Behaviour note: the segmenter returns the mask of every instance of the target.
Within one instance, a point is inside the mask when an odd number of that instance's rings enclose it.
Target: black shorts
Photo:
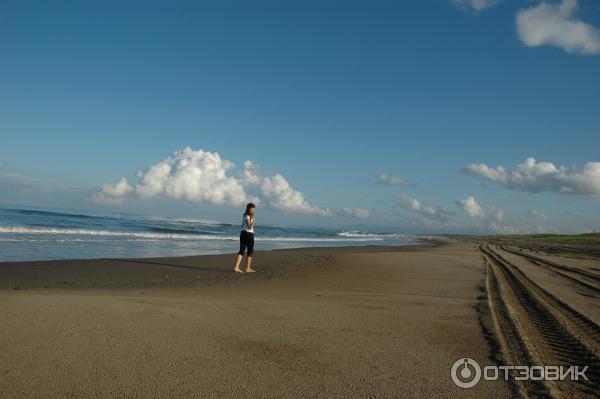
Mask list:
[[[239,255],[243,255],[247,247],[247,255],[250,256],[253,254],[254,242],[254,234],[246,231],[242,230],[240,234],[240,248],[238,253]]]

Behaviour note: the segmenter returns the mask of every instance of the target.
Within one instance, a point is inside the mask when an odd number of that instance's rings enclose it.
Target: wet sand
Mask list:
[[[568,326],[561,334],[580,329],[576,339],[594,355],[594,329],[555,304],[508,265],[501,265],[499,246],[480,247],[478,242],[452,240],[442,243],[402,247],[314,248],[255,252],[255,275],[236,275],[231,270],[233,255],[117,260],[113,259],[10,263],[0,263],[0,391],[3,397],[208,397],[439,398],[454,397],[495,398],[544,393],[585,395],[594,386],[528,386],[500,381],[482,381],[470,390],[456,387],[449,376],[452,364],[463,356],[473,358],[483,366],[517,360],[515,337],[522,337],[519,350],[534,359],[555,360],[555,349],[544,346],[547,338],[522,318],[526,311],[509,284],[511,272],[532,292],[531,302],[548,306],[560,325]],[[539,286],[543,290],[565,291],[564,302],[571,298],[573,281],[566,278],[562,285],[548,277],[538,276],[515,260],[516,268],[542,281]],[[580,315],[595,319],[596,297],[588,296],[589,302],[575,301]],[[507,334],[507,326],[512,326],[514,334]],[[556,326],[548,319],[550,331]]]

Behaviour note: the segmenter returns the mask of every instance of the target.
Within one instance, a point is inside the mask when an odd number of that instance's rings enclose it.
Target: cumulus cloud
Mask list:
[[[430,221],[445,222],[447,221],[447,217],[454,214],[453,212],[439,205],[433,206],[425,206],[421,204],[419,200],[402,194],[397,197],[396,204],[406,210],[413,212]]]
[[[538,162],[530,156],[522,163],[508,170],[501,166],[491,168],[485,164],[470,164],[461,171],[466,174],[483,178],[490,181],[495,182],[509,189],[535,193],[542,192],[555,192],[582,195],[600,196],[600,162],[588,162],[583,166],[563,167],[557,167],[551,162]]]
[[[236,179],[246,190],[248,198],[254,202],[260,203],[272,209],[284,212],[309,214],[313,214],[323,216],[332,216],[333,212],[329,210],[310,205],[306,199],[303,193],[292,188],[287,180],[280,174],[263,177],[261,167],[251,161],[248,160],[244,162],[244,170]]]
[[[242,205],[247,198],[243,187],[237,179],[227,175],[227,171],[234,167],[234,163],[222,159],[218,153],[200,150],[195,151],[188,147],[181,151],[176,152],[168,158],[137,173],[139,182],[135,189],[136,193],[142,198],[149,198],[164,194],[171,198],[178,199],[183,199],[195,202],[204,202],[220,204]]]
[[[489,229],[493,232],[503,234],[509,234],[524,233],[528,232],[526,229],[518,228],[513,225],[500,221],[496,219],[489,219]]]
[[[600,54],[600,30],[593,26],[574,17],[578,7],[578,0],[563,0],[557,4],[543,2],[535,6],[520,10],[517,14],[516,20],[517,32],[520,39],[526,46],[533,47],[547,45],[556,46],[570,53],[591,54]]]
[[[350,217],[362,219],[366,219],[370,217],[371,214],[371,210],[367,209],[355,208],[343,208],[339,213],[340,216]]]
[[[262,176],[260,166],[250,161],[244,162],[244,170],[237,176],[227,174],[235,165],[231,162],[221,158],[217,152],[204,151],[200,149],[195,151],[188,147],[176,152],[171,156],[137,173],[138,183],[133,187],[124,179],[114,185],[106,184],[91,197],[94,203],[106,205],[122,205],[130,193],[134,193],[140,198],[145,199],[163,195],[175,199],[181,199],[196,202],[204,202],[213,204],[238,206],[251,201],[278,211],[329,216],[333,214],[329,209],[324,209],[314,206],[307,202],[302,192],[295,190],[281,174],[270,176]]]
[[[454,4],[462,8],[469,8],[478,11],[488,8],[492,7],[500,2],[500,0],[451,0]]]
[[[101,205],[122,205],[125,200],[127,195],[134,190],[128,183],[126,179],[122,178],[120,181],[114,184],[104,184],[101,190],[97,192],[92,195],[92,202]]]
[[[511,223],[510,219],[504,210],[499,209],[492,205],[484,207],[477,202],[475,198],[471,195],[460,201],[455,201],[457,206],[462,209],[469,217],[475,221],[475,226],[483,232],[506,233],[514,233],[519,230]]]
[[[400,178],[400,177],[389,174],[385,172],[380,172],[377,176],[377,183],[385,185],[394,186],[408,186],[411,185]]]
[[[508,216],[506,215],[505,211],[501,209],[497,209],[493,206],[490,206],[491,212],[490,210],[491,215],[486,217],[485,221],[491,230],[498,233],[515,233],[519,231],[523,231],[523,228],[518,228],[511,223]]]
[[[328,209],[323,209],[315,206],[311,206],[305,199],[303,193],[293,189],[282,175],[278,174],[271,177],[263,177],[260,186],[262,196],[268,207],[279,211],[312,214],[323,216],[331,216],[333,213]]]
[[[418,199],[403,195],[398,195],[396,205],[420,217],[420,220],[414,221],[413,224],[423,227],[434,228],[443,228],[447,233],[451,229],[456,231],[471,232],[476,232],[482,234],[504,234],[520,232],[527,232],[526,226],[521,226],[503,210],[491,205],[482,205],[471,195],[461,200],[455,200],[456,205],[465,212],[469,220],[467,224],[457,224],[450,216],[456,213],[441,206],[425,206]]]
[[[482,208],[477,202],[473,196],[469,196],[462,200],[456,202],[457,206],[464,210],[471,218],[485,218],[486,214]]]
[[[542,222],[546,220],[546,216],[545,214],[534,209],[532,209],[527,212],[527,216],[528,216],[537,220],[540,222]]]

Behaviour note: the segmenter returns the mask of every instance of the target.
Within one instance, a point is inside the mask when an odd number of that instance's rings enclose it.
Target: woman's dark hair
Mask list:
[[[247,215],[249,212],[249,210],[256,207],[254,203],[248,203],[246,206],[246,210],[244,214],[245,215]]]

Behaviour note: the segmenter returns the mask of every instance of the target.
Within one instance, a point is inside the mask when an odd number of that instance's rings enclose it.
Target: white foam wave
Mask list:
[[[202,224],[207,225],[225,225],[229,223],[225,222],[207,219],[187,218],[168,218],[156,216],[147,216],[146,219],[157,221],[161,221],[171,223],[175,222],[194,223]]]
[[[226,240],[231,241],[240,239],[238,235],[218,235],[196,234],[178,234],[162,233],[140,232],[124,232],[101,230],[73,229],[65,228],[36,228],[13,226],[0,226],[0,241],[5,241],[14,240],[14,237],[2,237],[1,234],[20,235],[33,235],[38,237],[31,237],[31,241],[35,239],[40,240],[39,235],[54,236],[89,236],[107,238],[123,238],[165,240],[165,239],[202,241],[213,240],[221,241]],[[300,242],[333,242],[356,241],[378,241],[382,238],[374,237],[343,237],[335,238],[325,237],[321,238],[317,237],[272,237],[258,236],[255,241]]]
[[[35,235],[39,234],[48,235],[69,235],[92,236],[119,237],[159,238],[170,238],[174,239],[178,238],[183,239],[198,239],[202,238],[209,239],[217,236],[184,234],[155,233],[145,232],[125,232],[102,230],[74,229],[64,228],[36,228],[12,226],[0,227],[0,233],[15,234],[26,234]],[[219,239],[234,239],[234,236],[218,236]]]
[[[352,238],[366,238],[379,239],[383,240],[385,239],[389,239],[410,240],[415,238],[407,234],[392,233],[386,234],[370,233],[355,231],[344,231],[337,234],[338,236]]]

